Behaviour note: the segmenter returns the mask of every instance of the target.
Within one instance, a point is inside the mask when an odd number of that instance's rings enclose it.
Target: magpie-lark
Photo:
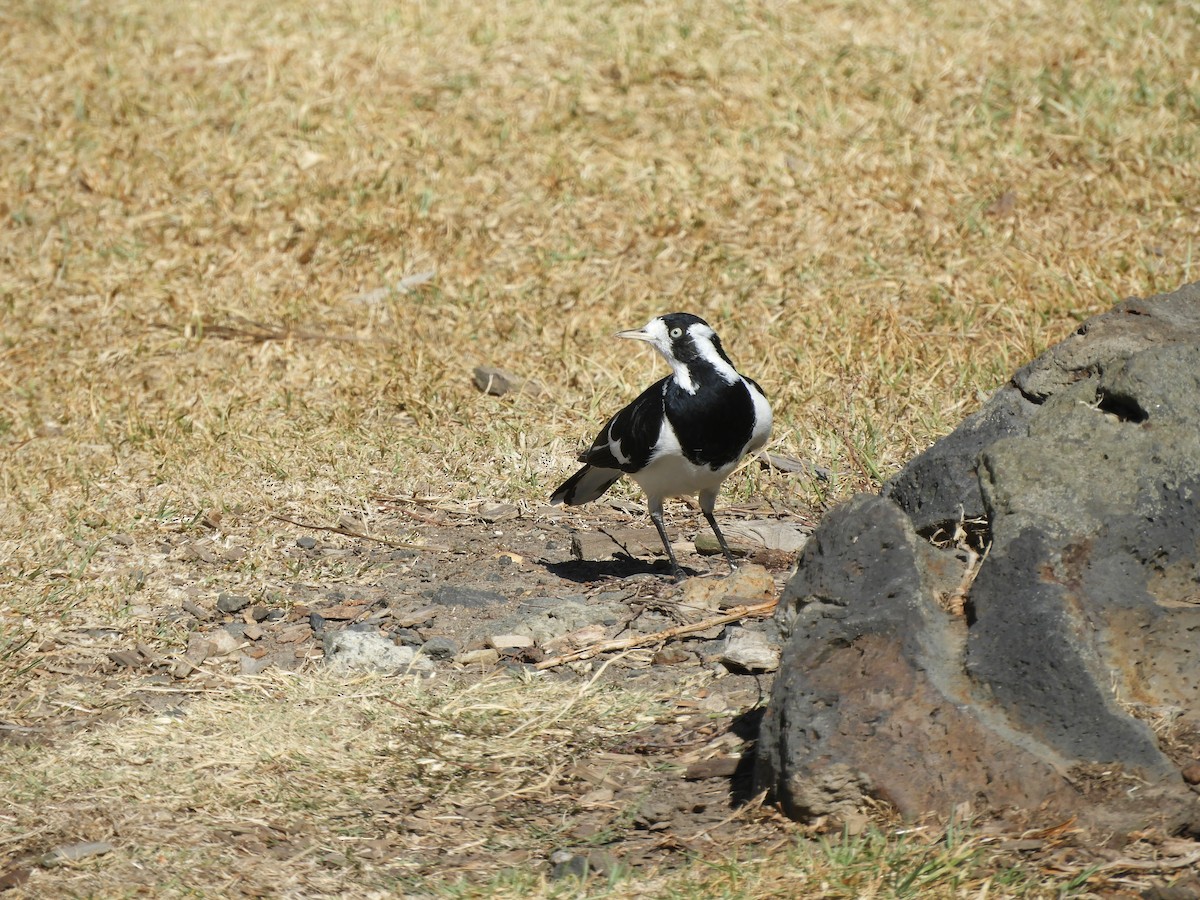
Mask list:
[[[747,454],[758,450],[767,442],[772,424],[772,411],[758,383],[738,373],[722,348],[718,335],[702,318],[686,313],[674,313],[653,318],[643,329],[618,332],[616,336],[649,342],[664,356],[674,372],[649,388],[608,421],[590,448],[577,457],[584,465],[552,494],[551,504],[579,505],[595,500],[626,473],[645,491],[650,515],[666,550],[676,582],[683,578],[662,521],[663,502],[666,497],[698,496],[702,510],[732,568],[736,563],[712,512],[721,484]]]

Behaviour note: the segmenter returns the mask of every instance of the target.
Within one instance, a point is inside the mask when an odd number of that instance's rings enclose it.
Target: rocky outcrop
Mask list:
[[[781,600],[777,619],[787,641],[759,740],[758,780],[795,816],[846,815],[870,796],[891,801],[904,816],[945,815],[961,803],[1034,822],[1076,817],[1098,828],[1127,831],[1156,824],[1172,830],[1200,830],[1197,796],[1180,774],[1200,753],[1200,284],[1171,294],[1122,302],[1019,371],[979,412],[910,463],[875,496],[860,496],[830,514],[813,535]]]

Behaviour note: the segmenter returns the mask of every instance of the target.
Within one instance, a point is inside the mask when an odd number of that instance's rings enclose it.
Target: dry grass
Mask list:
[[[34,747],[6,754],[0,765],[7,806],[1,821],[7,842],[18,840],[34,858],[62,845],[107,840],[116,846],[111,856],[81,864],[75,872],[36,869],[26,888],[32,895],[112,893],[140,885],[162,895],[296,894],[403,887],[438,864],[456,876],[521,864],[556,838],[553,820],[566,821],[567,797],[554,795],[578,755],[651,721],[654,707],[636,693],[586,685],[567,688],[544,680],[519,685],[504,676],[465,687],[360,679],[266,676],[135,721],[103,726],[54,748]],[[537,823],[546,833],[540,842],[528,835]]]
[[[17,749],[0,756],[0,779],[6,786],[6,807],[0,819],[3,844],[19,843],[29,874],[21,896],[308,896],[312,895],[556,897],[581,895],[577,881],[549,882],[543,861],[557,847],[579,843],[570,831],[581,809],[572,769],[581,760],[656,720],[670,706],[612,683],[566,684],[498,676],[467,686],[455,683],[265,675],[135,720],[101,725],[55,746]],[[857,898],[959,896],[966,886],[1000,897],[1059,897],[1069,878],[1040,886],[1035,871],[1004,856],[992,840],[921,828],[895,838],[879,832],[811,840],[798,828],[764,855],[761,848],[739,848],[725,858],[697,854],[691,867],[633,879],[627,871],[590,879],[587,895]],[[28,864],[53,849],[88,841],[107,842],[108,852],[55,868]]]
[[[690,309],[714,321],[735,361],[764,384],[778,411],[774,449],[833,468],[832,486],[773,480],[750,467],[730,482],[726,499],[765,494],[786,509],[829,501],[874,484],[970,410],[1018,364],[1121,296],[1167,290],[1191,279],[1200,219],[1200,74],[1192,63],[1199,16],[1194,3],[1114,4],[1103,0],[885,3],[688,2],[404,3],[333,0],[252,2],[15,0],[0,8],[0,501],[0,691],[16,698],[48,629],[124,622],[132,605],[177,603],[180,576],[152,555],[118,567],[97,564],[115,533],[147,546],[162,534],[206,527],[247,554],[205,585],[263,584],[278,576],[280,540],[270,513],[329,523],[345,513],[370,518],[373,493],[516,501],[533,510],[570,467],[570,453],[621,402],[662,368],[609,334],[667,310]],[[499,364],[550,387],[550,396],[483,397],[470,382],[477,363]],[[181,639],[171,628],[134,624],[139,639],[164,647]],[[12,707],[0,719],[23,724],[30,711]]]

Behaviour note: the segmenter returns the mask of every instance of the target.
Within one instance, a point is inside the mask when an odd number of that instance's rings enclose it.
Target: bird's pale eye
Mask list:
[[[669,334],[672,339],[676,339],[680,338],[683,334],[683,329],[679,327],[675,327],[670,330]]]

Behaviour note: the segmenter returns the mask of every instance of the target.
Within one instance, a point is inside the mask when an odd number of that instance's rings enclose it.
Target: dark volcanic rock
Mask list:
[[[963,801],[999,812],[1016,808],[1026,820],[1074,816],[1095,827],[1127,831],[1155,824],[1200,831],[1200,812],[1179,771],[1190,762],[1167,732],[1154,733],[1138,714],[1167,710],[1182,729],[1200,730],[1200,374],[1200,287],[1193,285],[1171,295],[1125,301],[1019,371],[976,415],[914,460],[874,497],[859,497],[829,515],[812,537],[776,614],[787,642],[760,739],[758,779],[795,815],[848,814],[867,795],[888,799],[905,815],[946,814]],[[987,553],[941,550],[922,538],[952,539],[957,524],[971,519],[967,543]]]
[[[916,457],[884,486],[883,493],[907,512],[916,530],[923,535],[932,536],[938,529],[951,536],[958,521],[984,518],[985,509],[976,474],[976,462],[980,452],[998,438],[1026,433],[1030,418],[1038,408],[1011,385],[998,390],[984,408],[967,418],[957,429]]]
[[[966,621],[943,611],[933,599],[939,581],[948,587],[962,569],[951,552],[938,550],[916,535],[902,511],[885,499],[863,495],[831,512],[813,536],[780,602],[781,629],[789,635],[760,736],[757,777],[761,785],[772,788],[790,814],[800,817],[827,815],[849,817],[869,794],[887,799],[906,816],[915,818],[928,811],[948,811],[958,802],[975,800],[982,789],[988,805],[1030,807],[1069,796],[1051,761],[1031,753],[999,714],[981,718],[970,711],[971,689],[960,662],[967,635]]]

